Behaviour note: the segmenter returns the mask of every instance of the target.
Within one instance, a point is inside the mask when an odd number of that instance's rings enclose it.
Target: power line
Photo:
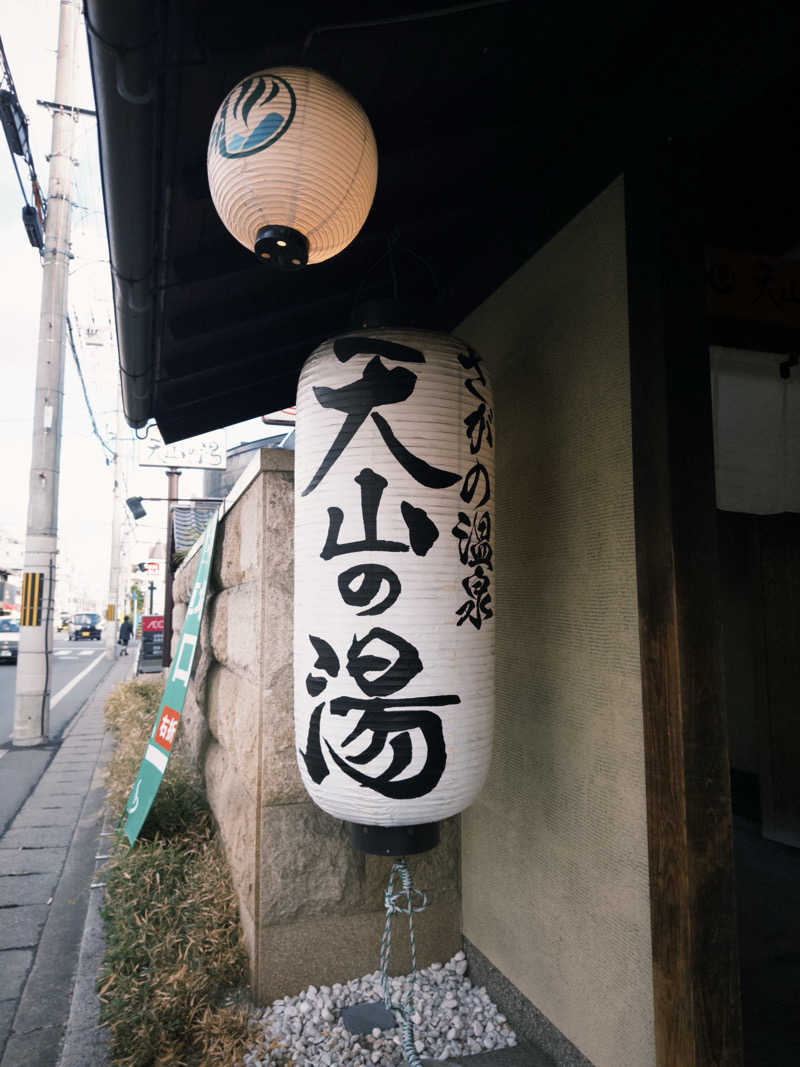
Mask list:
[[[89,398],[83,373],[74,340],[72,327],[70,318],[67,314],[66,320],[68,337],[70,346],[78,373],[81,384],[86,405],[88,411],[92,426],[93,433],[98,439],[103,447],[109,452],[112,457],[116,456],[114,450],[108,445],[99,432]]]
[[[2,68],[0,75],[0,118],[25,204],[23,208],[23,221],[31,244],[42,252],[44,244],[44,230],[46,218],[46,202],[41,192],[28,136],[28,120],[21,107],[5,51],[0,37],[0,64]],[[35,208],[29,202],[16,159],[17,154],[22,157],[28,168]]]

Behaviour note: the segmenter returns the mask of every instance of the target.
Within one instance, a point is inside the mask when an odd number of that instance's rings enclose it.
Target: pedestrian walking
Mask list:
[[[122,647],[120,655],[128,655],[127,646],[133,631],[133,628],[128,615],[126,615],[120,627],[119,634],[119,643]]]

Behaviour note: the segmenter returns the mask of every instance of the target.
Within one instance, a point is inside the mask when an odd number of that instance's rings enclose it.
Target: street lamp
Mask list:
[[[126,499],[126,503],[132,514],[134,519],[137,520],[145,516],[146,512],[142,504],[142,497],[130,497]]]
[[[134,519],[137,520],[146,516],[146,511],[142,504],[142,500],[153,501],[168,502],[169,504],[182,503],[202,503],[221,502],[225,498],[198,498],[148,497],[134,496],[126,499],[126,503],[132,514]]]

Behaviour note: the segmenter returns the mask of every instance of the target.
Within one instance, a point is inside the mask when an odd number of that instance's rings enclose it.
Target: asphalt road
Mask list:
[[[61,734],[96,687],[113,662],[105,658],[104,642],[91,641],[69,642],[65,633],[57,633],[54,639],[53,674],[51,689],[50,740],[47,744],[26,748],[11,748],[17,665],[0,663],[0,834],[1,836],[38,781],[57,749]]]

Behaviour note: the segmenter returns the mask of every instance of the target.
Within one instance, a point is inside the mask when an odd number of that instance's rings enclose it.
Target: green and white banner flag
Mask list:
[[[135,842],[156,794],[168,761],[183,708],[191,676],[204,608],[219,514],[217,510],[205,529],[193,587],[176,654],[173,658],[164,692],[145,753],[126,805],[127,818],[123,832],[132,846]]]

